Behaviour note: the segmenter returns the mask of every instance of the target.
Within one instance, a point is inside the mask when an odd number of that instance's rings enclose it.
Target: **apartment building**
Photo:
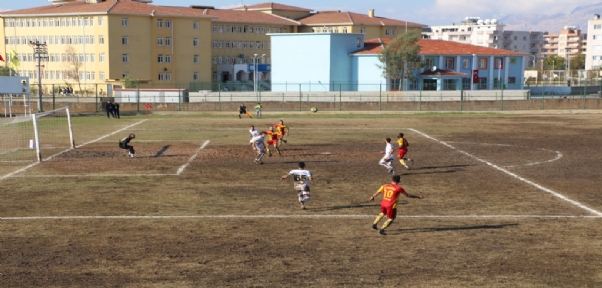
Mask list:
[[[500,23],[495,19],[486,19],[484,20],[479,17],[467,17],[457,25],[454,22],[452,25],[434,26],[428,28],[423,31],[423,38],[438,40],[445,40],[497,49],[501,49],[528,54],[530,55],[530,60],[524,62],[525,68],[535,66],[541,58],[542,47],[544,43],[543,32],[531,31],[518,31],[504,30],[504,25]]]
[[[544,46],[543,53],[545,57],[552,55],[556,55],[564,58],[571,57],[578,54],[585,54],[587,51],[587,34],[584,34],[574,26],[565,26],[563,30],[561,30],[559,34],[544,34]]]
[[[41,73],[42,83],[62,85],[69,84],[75,86],[76,82],[85,85],[118,82],[126,76],[157,87],[172,85],[178,83],[224,81],[247,81],[254,77],[249,67],[255,61],[262,63],[270,63],[270,33],[353,33],[359,31],[371,37],[394,37],[403,29],[420,29],[425,25],[374,16],[374,10],[365,15],[342,12],[331,13],[329,17],[323,18],[324,13],[314,13],[309,9],[275,3],[267,3],[230,9],[216,9],[211,6],[193,5],[189,7],[160,6],[152,4],[153,0],[48,0],[54,4],[0,13],[0,49],[0,54],[8,56],[14,49],[20,62],[20,67],[16,68],[18,74],[32,78],[32,83],[37,82],[38,70],[31,42],[44,43],[48,56]],[[263,72],[260,79],[269,79],[269,73]],[[347,22],[340,19],[344,16],[349,16]]]
[[[600,69],[602,66],[602,21],[599,14],[595,14],[593,18],[588,21],[588,27],[586,53],[586,57],[585,70],[591,70]]]

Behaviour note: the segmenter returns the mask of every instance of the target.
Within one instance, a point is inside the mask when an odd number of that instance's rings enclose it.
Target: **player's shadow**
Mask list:
[[[510,224],[488,225],[462,226],[446,227],[423,228],[409,229],[402,229],[396,230],[402,233],[406,233],[408,232],[412,233],[431,232],[457,231],[460,230],[474,230],[497,229],[502,229],[508,227],[514,226],[518,226],[518,223],[508,223]]]
[[[167,145],[165,146],[154,155],[154,157],[159,157],[163,155],[170,147],[172,145]]]

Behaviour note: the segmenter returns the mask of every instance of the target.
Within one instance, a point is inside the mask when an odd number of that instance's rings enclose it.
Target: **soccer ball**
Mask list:
[[[314,107],[313,106],[310,110],[310,111],[316,113],[314,112],[318,112],[318,108]]]

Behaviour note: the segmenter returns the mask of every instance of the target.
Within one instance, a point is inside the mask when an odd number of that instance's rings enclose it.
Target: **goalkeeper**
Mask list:
[[[134,147],[130,145],[129,144],[132,139],[135,139],[135,135],[136,134],[132,133],[127,137],[126,137],[120,141],[119,142],[119,146],[120,148],[129,150],[129,156],[133,158],[135,157],[135,154]]]

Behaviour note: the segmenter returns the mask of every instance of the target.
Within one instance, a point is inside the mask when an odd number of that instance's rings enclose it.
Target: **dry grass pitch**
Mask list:
[[[602,198],[600,194],[602,155],[600,151],[602,119],[599,115],[504,115],[500,114],[336,115],[310,113],[306,115],[268,115],[262,119],[240,119],[235,115],[154,115],[148,120],[142,117],[124,117],[120,120],[109,120],[103,117],[73,117],[77,148],[15,174],[26,164],[1,168],[0,194],[0,287],[474,287],[602,287]],[[404,132],[410,143],[408,156],[416,160],[411,170],[404,170],[396,160],[395,167],[407,192],[425,195],[425,200],[402,198],[398,207],[398,218],[383,237],[369,227],[379,211],[378,202],[366,202],[379,186],[391,181],[386,169],[378,165],[385,137],[395,138],[398,132]],[[288,144],[282,145],[283,155],[264,158],[265,165],[254,165],[248,130],[250,123],[263,130],[283,117],[291,129]],[[308,210],[300,210],[291,182],[278,179],[292,169],[302,160],[315,176]],[[116,143],[132,131],[137,137],[132,143],[138,154],[132,160]],[[121,133],[111,134],[132,125]]]

